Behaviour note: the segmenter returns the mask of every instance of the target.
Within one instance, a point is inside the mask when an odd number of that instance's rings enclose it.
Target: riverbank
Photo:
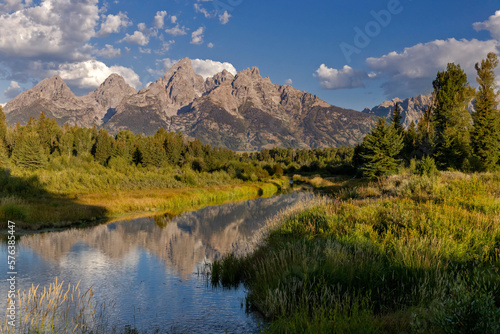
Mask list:
[[[0,229],[5,229],[7,220],[15,221],[17,230],[38,230],[48,228],[64,228],[68,227],[94,224],[104,220],[132,215],[136,217],[161,212],[168,212],[175,215],[187,210],[195,210],[207,205],[215,205],[230,201],[249,199],[261,196],[270,196],[288,185],[286,177],[262,182],[220,185],[204,187],[191,187],[167,189],[133,190],[116,190],[103,192],[83,193],[76,193],[64,195],[41,196],[37,198],[6,197],[2,199],[0,207]]]
[[[333,197],[330,201],[313,203],[311,207],[284,213],[278,220],[260,247],[255,252],[244,258],[227,257],[222,262],[216,261],[212,268],[212,283],[229,286],[243,282],[250,288],[246,300],[272,321],[266,332],[337,333],[351,332],[368,333],[434,332],[495,333],[500,331],[500,174],[468,174],[444,172],[440,176],[430,177],[404,175],[382,178],[375,182],[353,180],[310,178],[304,179],[314,188]]]

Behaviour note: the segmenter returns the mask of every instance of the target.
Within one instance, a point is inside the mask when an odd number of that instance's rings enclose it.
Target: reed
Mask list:
[[[409,175],[401,175],[380,179],[376,182],[337,180],[322,183],[315,176],[310,183],[312,187],[330,195],[330,200],[315,200],[308,206],[281,213],[276,220],[270,223],[270,229],[260,245],[252,254],[238,260],[223,260],[218,263],[219,277],[226,277],[222,284],[236,285],[228,276],[249,286],[248,301],[271,320],[268,332],[371,332],[496,333],[500,328],[500,194],[500,173],[467,175],[459,173],[445,173],[433,177]],[[232,274],[224,276],[224,270]]]
[[[0,322],[0,327],[1,333],[97,333],[104,332],[104,323],[105,305],[99,305],[95,300],[93,291],[91,287],[86,290],[80,290],[80,281],[75,285],[68,282],[67,286],[62,282],[58,282],[57,277],[55,281],[48,286],[50,287],[44,287],[42,291],[38,286],[33,286],[27,291],[18,291],[17,302],[18,305],[16,317],[18,319],[15,327],[9,326],[6,319],[4,323]]]

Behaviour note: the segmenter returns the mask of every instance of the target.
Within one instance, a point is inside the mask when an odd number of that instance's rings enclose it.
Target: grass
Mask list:
[[[104,332],[103,328],[105,308],[98,305],[94,298],[92,287],[84,291],[80,290],[79,283],[75,285],[68,283],[67,287],[56,279],[49,287],[39,291],[39,286],[33,286],[27,291],[18,292],[16,303],[17,308],[16,319],[16,326],[14,327],[8,324],[9,319],[6,315],[5,322],[0,322],[0,333],[95,333]]]
[[[38,229],[50,227],[67,227],[75,224],[90,223],[106,217],[110,218],[131,215],[149,214],[153,212],[168,212],[172,214],[177,214],[187,210],[194,210],[210,204],[221,204],[225,202],[261,196],[269,196],[277,192],[286,182],[282,180],[275,180],[267,183],[262,182],[239,184],[220,185],[201,188],[192,188],[137,190],[117,190],[109,192],[100,192],[85,194],[71,194],[64,196],[59,196],[24,199],[12,196],[0,199],[0,228],[6,228],[6,223],[8,219],[16,221],[16,227],[22,229]]]
[[[267,332],[396,333],[496,333],[500,331],[500,174],[466,174],[447,172],[433,177],[402,175],[380,179],[376,182],[353,180],[321,180],[317,176],[300,180],[331,196],[330,202],[324,200],[282,214],[272,223],[269,232],[258,249],[248,256],[241,258],[229,257],[213,264],[212,283],[230,286],[242,282],[249,287],[248,302],[271,320]]]

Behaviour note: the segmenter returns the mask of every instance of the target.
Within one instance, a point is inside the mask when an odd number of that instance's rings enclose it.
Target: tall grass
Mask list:
[[[33,286],[27,291],[19,291],[16,302],[17,305],[16,324],[15,328],[9,325],[7,316],[4,323],[0,322],[0,331],[3,333],[95,333],[104,332],[104,305],[99,306],[94,299],[94,294],[91,287],[84,291],[80,290],[79,283],[75,285],[68,282],[67,286],[57,280],[41,291],[38,286]]]
[[[264,243],[252,254],[242,259],[218,262],[219,276],[213,278],[214,283],[235,284],[234,280],[240,280],[249,286],[248,301],[271,320],[268,332],[372,332],[495,333],[500,330],[500,198],[500,174],[467,175],[458,173],[447,173],[440,176],[428,176],[403,175],[381,179],[377,182],[342,181],[327,183],[314,179],[315,187],[333,195],[334,200],[315,204],[307,208],[284,213],[267,236]],[[235,271],[241,271],[225,276],[224,271]],[[224,281],[219,277],[234,277]]]

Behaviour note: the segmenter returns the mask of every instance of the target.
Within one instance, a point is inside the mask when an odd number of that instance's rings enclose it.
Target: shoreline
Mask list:
[[[218,205],[231,201],[255,198],[263,196],[270,196],[277,193],[288,186],[288,181],[283,178],[267,182],[259,182],[248,184],[234,184],[197,188],[179,188],[140,190],[125,190],[85,194],[69,194],[64,197],[56,198],[46,198],[31,200],[22,200],[20,204],[11,204],[14,213],[19,212],[18,216],[25,215],[25,220],[13,217],[4,219],[15,221],[18,234],[38,233],[42,231],[64,229],[74,227],[84,227],[102,223],[107,221],[111,222],[128,217],[140,217],[167,213],[175,215],[192,209],[196,210],[211,204]],[[5,235],[7,231],[6,226],[1,226],[0,235]]]

